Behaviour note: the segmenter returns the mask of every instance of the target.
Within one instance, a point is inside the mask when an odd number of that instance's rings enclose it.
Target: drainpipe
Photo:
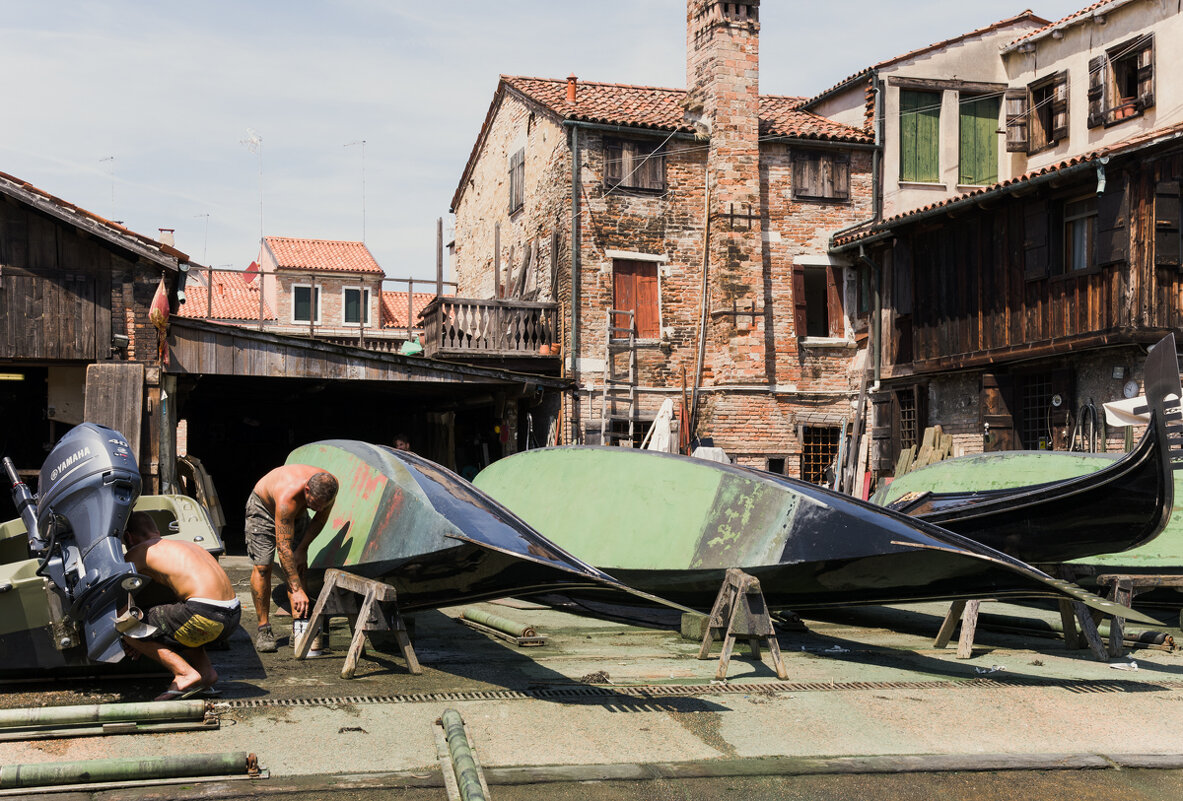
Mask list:
[[[701,310],[698,337],[698,349],[688,425],[690,438],[693,438],[697,426],[698,412],[698,403],[705,358],[705,343],[709,304],[709,289],[708,274],[709,270],[710,182],[709,159],[704,168],[704,210],[702,280],[700,296]]]
[[[881,379],[881,320],[882,314],[880,284],[880,272],[877,264],[866,255],[865,248],[860,246],[858,260],[870,270],[871,277],[872,299],[871,352],[873,363],[874,379],[869,391],[874,392],[879,391]]]
[[[577,123],[568,120],[563,123],[570,127],[571,141],[571,310],[571,323],[570,327],[571,339],[570,355],[571,361],[571,373],[575,386],[575,394],[573,398],[571,423],[574,443],[582,443],[583,439],[580,435],[581,416],[579,412],[580,399],[579,342],[580,272],[580,245],[581,237],[580,214],[580,174],[581,166],[579,142],[579,131]]]
[[[1109,156],[1101,156],[1096,162],[1097,183],[1096,194],[1101,195],[1105,192],[1107,183],[1105,168],[1109,161]]]

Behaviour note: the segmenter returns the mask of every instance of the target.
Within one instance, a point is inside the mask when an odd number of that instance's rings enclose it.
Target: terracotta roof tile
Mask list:
[[[295,269],[384,275],[383,271],[363,242],[267,236],[264,241],[276,260],[278,269]]]
[[[1115,6],[1123,4],[1129,0],[1101,0],[1095,2],[1054,22],[1049,23],[1035,30],[1031,31],[1016,39],[1007,45],[1008,50],[1022,42],[1068,24],[1074,21],[1083,21],[1083,17],[1088,16],[1106,6]]]
[[[960,204],[971,199],[977,199],[1026,183],[1041,176],[1052,174],[1076,165],[1088,163],[1104,156],[1120,155],[1128,151],[1165,141],[1183,139],[1183,122],[1141,133],[1110,146],[1071,157],[987,187],[982,187],[895,215],[879,222],[846,231],[832,239],[832,245],[843,246],[885,232],[915,216]]]
[[[925,46],[877,63],[853,74],[802,103],[805,108],[826,96],[877,70],[914,57],[950,46],[968,38],[991,32],[1024,21],[1030,21],[1045,26],[1049,25],[1049,21],[1036,15],[1028,9],[1017,15],[954,37]]]
[[[383,291],[381,295],[383,328],[407,328],[407,292],[389,291]],[[422,310],[436,297],[434,293],[426,293],[414,292],[412,296],[412,327],[420,325],[418,318]]]
[[[233,320],[240,321],[260,321],[260,295],[257,280],[247,284],[242,274],[222,272],[213,274],[212,312],[210,305],[210,293],[205,286],[191,281],[185,288],[186,302],[179,307],[178,316],[199,319]],[[264,302],[263,307],[263,321],[275,320],[276,316]]]
[[[503,82],[512,89],[543,105],[563,119],[690,133],[695,129],[684,119],[686,90],[678,89],[581,81],[576,84],[576,103],[567,103],[567,80],[511,76],[502,76]],[[804,98],[766,95],[760,98],[760,134],[764,135],[863,143],[870,141],[866,132],[797,109]]]

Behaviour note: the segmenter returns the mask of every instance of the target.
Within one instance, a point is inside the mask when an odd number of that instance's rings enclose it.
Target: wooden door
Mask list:
[[[1012,410],[1013,406],[1013,381],[1010,375],[993,373],[983,373],[981,381],[981,416],[983,427],[983,451],[1015,450],[1018,446]]]
[[[140,449],[145,370],[143,364],[115,362],[94,364],[87,366],[84,406],[84,419],[116,430],[123,434],[140,464],[144,465],[144,459]]]

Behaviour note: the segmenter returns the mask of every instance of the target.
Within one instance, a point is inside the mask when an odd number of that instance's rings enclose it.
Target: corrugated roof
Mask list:
[[[247,284],[242,274],[226,273],[215,273],[212,280],[212,310],[210,305],[211,294],[206,286],[192,282],[187,283],[185,290],[186,302],[179,307],[178,316],[199,319],[250,321],[260,321],[260,294],[257,280]],[[264,301],[262,308],[262,321],[276,320],[274,313]]]
[[[264,238],[265,244],[275,258],[278,269],[291,269],[383,275],[383,271],[363,242],[269,236]]]

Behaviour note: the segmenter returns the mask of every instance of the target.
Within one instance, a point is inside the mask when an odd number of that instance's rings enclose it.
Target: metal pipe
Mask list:
[[[451,762],[462,799],[466,801],[485,801],[486,798],[471,747],[467,740],[462,719],[459,713],[453,709],[448,709],[441,715],[440,722],[444,729]]]
[[[95,704],[8,709],[0,710],[0,729],[23,727],[74,725],[90,723],[136,722],[188,719],[201,719],[205,716],[206,702],[199,699],[132,703]]]
[[[150,778],[155,779],[244,774],[252,770],[255,755],[244,752],[228,752],[219,754],[182,754],[158,757],[124,758],[8,765],[0,766],[0,789],[4,789],[131,780]]]
[[[463,618],[516,637],[535,637],[537,632],[534,627],[524,624],[480,610],[467,608],[462,611]]]
[[[688,442],[692,441],[697,428],[698,404],[702,374],[705,360],[706,330],[709,311],[709,277],[710,193],[710,165],[709,157],[704,165],[704,204],[702,278],[700,294],[700,315],[695,376],[692,389],[689,419],[687,423],[688,431]]]
[[[578,392],[580,379],[579,364],[580,345],[579,340],[580,268],[581,245],[580,204],[580,173],[581,169],[579,139],[579,126],[572,123],[570,127],[571,139],[571,306],[570,346],[571,375],[576,391],[572,398],[572,413],[571,417],[572,435],[570,441],[574,444],[580,444],[584,441],[578,429],[581,424]]]

